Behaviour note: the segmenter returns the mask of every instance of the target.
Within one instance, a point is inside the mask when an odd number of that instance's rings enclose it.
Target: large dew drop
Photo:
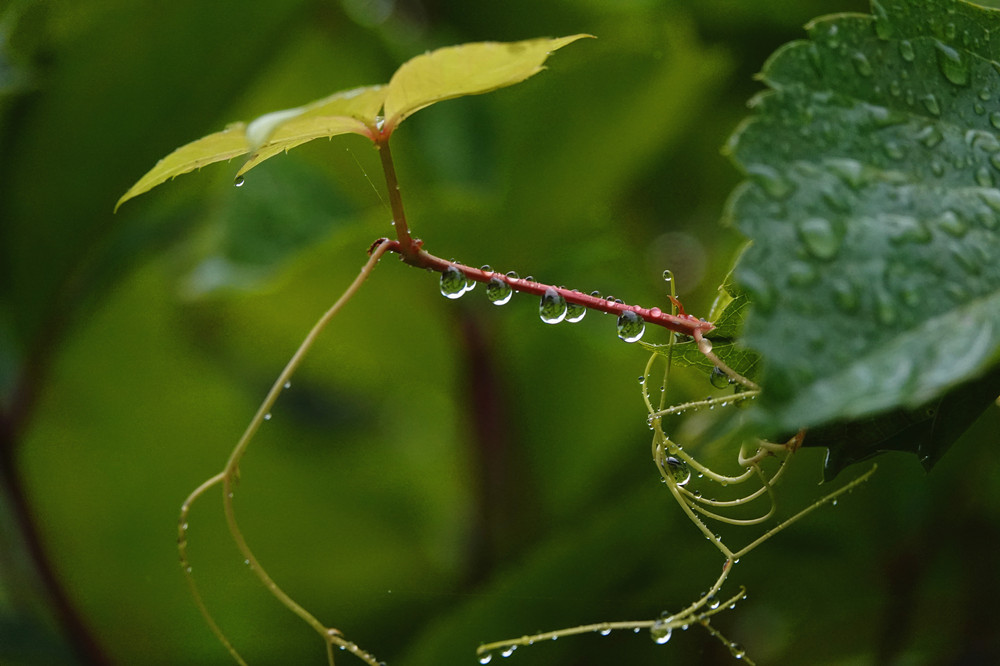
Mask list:
[[[567,304],[565,300],[556,290],[550,288],[545,291],[540,300],[539,315],[542,321],[548,324],[557,324],[565,319],[567,312]]]
[[[665,469],[673,478],[677,485],[682,486],[686,485],[689,481],[691,477],[691,472],[686,462],[673,456],[668,456],[665,461]]]
[[[798,227],[799,236],[808,253],[820,260],[831,260],[838,254],[842,244],[842,238],[837,228],[828,219],[815,217],[804,220]]]
[[[587,310],[585,306],[577,304],[569,303],[567,307],[566,315],[564,321],[571,323],[576,323],[582,320],[586,314]]]
[[[672,636],[672,628],[667,622],[662,619],[658,619],[652,626],[650,629],[651,636],[655,643],[662,644],[668,643]]]
[[[492,277],[486,286],[486,295],[489,301],[496,305],[503,305],[510,301],[513,292],[511,287],[504,281],[496,277]]]
[[[618,337],[624,341],[630,343],[636,342],[642,338],[645,330],[645,324],[642,318],[635,312],[630,310],[622,313],[619,317],[617,323]]]
[[[443,295],[451,299],[456,299],[462,296],[466,290],[467,286],[465,275],[459,269],[454,266],[450,266],[441,273],[440,290]]]

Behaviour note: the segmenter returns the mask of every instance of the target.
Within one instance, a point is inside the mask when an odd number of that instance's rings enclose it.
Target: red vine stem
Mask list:
[[[646,308],[630,305],[569,289],[525,279],[486,269],[476,268],[435,256],[422,249],[423,241],[412,238],[406,219],[398,182],[389,147],[389,136],[381,134],[374,140],[382,161],[397,240],[381,239],[372,244],[372,250],[384,243],[389,243],[386,251],[399,253],[405,263],[417,267],[442,272],[450,268],[460,270],[467,280],[484,283],[497,279],[507,284],[513,291],[541,296],[549,290],[553,290],[564,298],[567,303],[579,305],[589,309],[619,316],[628,311],[636,313],[647,323],[660,326],[672,331],[694,337],[706,333],[715,327],[712,323],[684,313],[676,315],[662,311],[659,307]]]

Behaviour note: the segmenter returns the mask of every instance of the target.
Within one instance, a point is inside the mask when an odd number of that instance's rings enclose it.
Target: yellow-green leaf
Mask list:
[[[382,106],[387,90],[385,85],[375,85],[339,92],[302,107],[266,114],[248,124],[246,134],[253,153],[240,169],[237,175],[242,175],[268,158],[314,139],[353,132],[373,138],[376,131],[378,113]]]
[[[147,191],[160,184],[181,174],[189,172],[215,162],[232,159],[249,151],[243,123],[236,123],[219,132],[214,133],[180,147],[162,159],[124,194],[117,202],[115,210],[124,202]]]
[[[314,139],[354,132],[375,140],[385,139],[405,117],[436,102],[466,95],[483,93],[517,83],[541,71],[543,63],[552,52],[574,41],[591,35],[580,34],[556,39],[541,38],[509,43],[484,42],[444,48],[413,58],[398,69],[388,85],[373,85],[340,92],[302,106],[265,114],[245,125],[241,123],[183,146],[163,159],[122,196],[116,206],[176,176],[215,162],[251,153],[238,172],[238,177],[271,157]]]
[[[390,81],[385,102],[385,126],[389,132],[409,115],[436,102],[467,95],[484,93],[520,82],[541,71],[544,62],[552,52],[574,41],[591,35],[579,34],[555,39],[542,38],[508,43],[486,42],[443,48],[411,59],[398,69]]]

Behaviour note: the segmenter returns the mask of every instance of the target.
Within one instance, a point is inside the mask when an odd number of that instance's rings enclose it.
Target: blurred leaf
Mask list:
[[[1000,192],[994,187],[1000,163],[999,115],[986,113],[986,104],[1000,96],[997,56],[988,35],[1000,28],[1000,13],[959,2],[936,0],[924,3],[874,2],[876,16],[838,15],[818,20],[809,26],[810,40],[788,43],[767,62],[762,77],[771,89],[753,101],[757,111],[729,143],[733,159],[750,178],[733,196],[728,210],[734,224],[753,241],[736,268],[736,279],[750,294],[753,306],[745,325],[745,343],[765,357],[760,411],[772,427],[789,430],[901,408],[914,409],[979,376],[995,361],[1000,343]]]
[[[588,35],[579,34],[555,39],[535,39],[509,43],[483,42],[444,48],[414,58],[403,64],[391,78],[385,102],[385,127],[390,131],[411,114],[436,102],[461,96],[484,93],[521,82],[542,70],[542,64],[552,52]]]
[[[871,418],[819,427],[808,431],[803,446],[828,447],[828,453],[824,467],[825,480],[830,481],[845,467],[885,451],[904,451],[916,453],[925,468],[930,469],[962,434],[966,431],[1000,394],[1000,370],[995,370],[981,378],[956,388],[943,397],[916,409],[897,409]]]

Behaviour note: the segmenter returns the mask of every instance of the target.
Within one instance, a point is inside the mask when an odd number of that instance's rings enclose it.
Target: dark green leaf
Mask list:
[[[995,186],[1000,175],[999,46],[988,38],[1000,28],[1000,13],[951,0],[874,3],[876,17],[838,14],[809,25],[810,40],[787,44],[767,62],[762,77],[771,89],[753,101],[757,112],[730,141],[733,158],[750,178],[732,197],[729,213],[734,224],[753,241],[736,268],[737,281],[749,292],[754,305],[745,325],[745,343],[765,357],[761,413],[774,428],[791,430],[845,419],[854,420],[889,410],[913,410],[982,375],[996,360],[1000,345],[1000,191]]]
[[[916,409],[899,409],[874,417],[847,423],[832,424],[809,431],[804,442],[804,446],[829,447],[824,470],[825,480],[830,481],[846,466],[885,451],[909,451],[917,454],[925,468],[930,469],[947,450],[1000,394],[1000,370],[995,370],[984,377],[955,389],[944,397]]]

